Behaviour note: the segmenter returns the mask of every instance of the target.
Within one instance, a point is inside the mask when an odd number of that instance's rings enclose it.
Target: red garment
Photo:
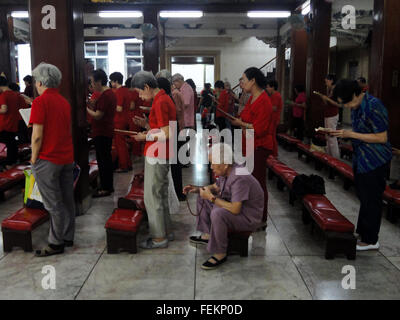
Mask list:
[[[227,90],[223,90],[220,94],[219,98],[218,99],[218,103],[217,107],[218,108],[222,109],[223,111],[228,112],[229,106],[229,92],[228,94]],[[224,117],[224,114],[223,114],[217,109],[216,113],[216,118],[220,117]]]
[[[33,100],[30,120],[30,124],[38,124],[43,125],[43,139],[41,148],[39,154],[39,158],[60,165],[71,164],[74,160],[74,155],[72,138],[71,117],[71,108],[67,100],[59,94],[57,89],[53,89],[49,88],[40,96]]]
[[[303,118],[304,110],[303,108],[293,105],[292,109],[293,115],[293,117],[298,118]],[[300,92],[295,100],[296,105],[297,104],[301,104],[306,103],[307,99],[305,92]]]
[[[129,89],[125,87],[121,87],[116,89],[115,93],[117,100],[117,106],[121,106],[123,108],[122,112],[115,111],[114,123],[115,129],[126,130],[130,129],[130,124],[129,117],[130,113],[131,97],[131,93]],[[126,139],[126,136],[118,133],[115,137],[115,143],[119,165],[119,168],[125,170],[131,168],[131,162]]]
[[[327,118],[333,117],[337,115],[339,111],[337,106],[334,105],[328,102],[326,106],[325,104],[324,115],[324,117]],[[329,98],[333,99],[333,95],[330,95]]]
[[[280,122],[281,112],[283,107],[283,103],[282,98],[280,93],[276,91],[273,95],[269,96],[273,107],[276,107],[276,111],[273,111],[274,126],[273,131],[273,154],[276,158],[278,155],[278,144],[276,138],[276,131],[278,126]]]
[[[139,106],[143,106],[143,100],[139,98],[139,93],[135,90],[130,90],[131,102],[132,103],[133,101],[134,105],[134,109],[129,112],[129,131],[140,132],[141,130],[142,129],[133,122],[133,118],[136,116],[143,118],[144,117],[142,108],[141,110]],[[132,143],[132,154],[135,156],[141,156],[142,154],[142,143],[135,140],[136,139],[131,139]]]
[[[252,103],[253,96],[252,98],[251,96],[240,116],[243,122],[252,124],[254,128],[254,148],[261,147],[269,150],[273,150],[273,130],[275,126],[274,124],[273,111],[271,101],[267,93],[264,90],[257,99]],[[245,134],[243,134],[243,139],[245,139]],[[245,145],[245,140],[243,140],[243,141]]]
[[[21,104],[20,97],[19,93],[12,91],[8,90],[0,94],[0,105],[7,105],[8,109],[5,114],[0,114],[0,131],[14,132],[18,132],[18,122],[20,118],[19,110]]]
[[[204,118],[202,119],[206,118],[206,117],[208,113],[208,109],[206,108],[204,108],[202,113],[201,118]]]
[[[94,101],[98,99],[100,97],[101,93],[101,92],[96,91],[91,94],[93,95],[91,95],[89,100]],[[90,125],[91,124],[93,119],[92,120],[92,116],[88,113],[87,114],[87,121]]]
[[[176,109],[174,104],[171,98],[167,95],[162,88],[159,93],[155,97],[153,101],[152,106],[150,113],[149,120],[149,125],[151,129],[160,129],[163,127],[169,126],[169,121],[176,121]],[[174,155],[169,154],[169,139],[165,142],[154,142],[150,141],[146,142],[144,153],[145,156],[150,157],[162,159],[168,159]],[[152,148],[149,150],[150,146]]]
[[[115,111],[117,103],[117,99],[114,93],[111,89],[107,89],[107,90],[103,92],[97,100],[93,111],[101,110],[104,114],[103,117],[99,120],[92,119],[92,137],[102,136],[109,137],[113,137],[114,131],[114,121]]]

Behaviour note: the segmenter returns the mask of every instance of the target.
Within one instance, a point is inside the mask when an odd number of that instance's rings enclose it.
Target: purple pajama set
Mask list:
[[[259,183],[244,167],[238,165],[234,165],[228,177],[219,177],[216,183],[221,191],[217,198],[221,198],[230,202],[242,202],[241,212],[236,216],[224,208],[219,207],[208,200],[204,200],[199,196],[197,202],[198,221],[197,230],[211,235],[207,246],[207,250],[212,253],[223,253],[227,252],[228,244],[228,231],[255,231],[262,221],[264,201],[264,193]],[[247,174],[243,175],[237,173],[242,173],[246,170]]]

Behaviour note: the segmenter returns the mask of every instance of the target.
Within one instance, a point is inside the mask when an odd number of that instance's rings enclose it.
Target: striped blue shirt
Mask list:
[[[354,132],[366,134],[377,133],[388,131],[388,112],[380,100],[366,93],[361,104],[357,109],[353,109],[351,113],[352,126]],[[353,149],[354,149],[353,164],[354,173],[366,173],[374,170],[384,165],[390,161],[392,157],[392,149],[389,142],[382,144],[364,142],[356,139],[352,139]]]

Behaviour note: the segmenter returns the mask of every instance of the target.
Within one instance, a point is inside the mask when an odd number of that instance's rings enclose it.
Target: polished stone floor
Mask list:
[[[200,266],[209,256],[204,247],[190,245],[187,238],[195,232],[195,217],[190,215],[185,202],[181,202],[180,213],[172,215],[176,240],[170,243],[168,248],[148,251],[139,250],[138,254],[122,253],[110,256],[106,251],[105,223],[115,207],[118,197],[127,192],[132,173],[115,175],[115,192],[114,196],[93,201],[91,208],[85,215],[76,218],[76,247],[66,249],[65,254],[46,258],[36,258],[31,254],[18,249],[6,254],[2,250],[2,240],[0,240],[0,299],[203,299],[242,299],[247,300],[290,299],[400,299],[400,226],[391,224],[383,217],[380,238],[381,250],[373,252],[358,253],[356,261],[349,261],[344,257],[338,257],[333,260],[324,260],[324,241],[317,234],[311,235],[309,227],[302,224],[300,207],[298,203],[292,208],[288,203],[288,194],[277,190],[275,181],[268,181],[269,199],[269,217],[267,230],[255,233],[249,239],[249,257],[230,256],[226,264],[213,271],[202,270]],[[355,224],[358,212],[358,203],[353,190],[344,191],[340,177],[333,181],[328,179],[327,171],[318,173],[325,178],[327,195],[337,208]],[[280,149],[280,159],[301,173],[310,174],[315,172],[313,166],[297,159],[297,154]],[[194,165],[183,171],[184,183],[205,184],[208,180],[205,166]],[[21,207],[22,199],[18,190],[0,205],[0,220]],[[43,289],[43,266],[54,266],[56,273],[56,289]],[[354,266],[356,289],[343,289],[341,280],[347,275],[342,273],[342,268],[347,265]],[[48,224],[44,224],[33,233],[33,248],[39,248],[46,244]],[[134,164],[134,172],[138,172],[143,165],[138,159]],[[144,224],[138,237],[142,239],[147,235]],[[195,208],[195,196],[190,197],[191,207]]]

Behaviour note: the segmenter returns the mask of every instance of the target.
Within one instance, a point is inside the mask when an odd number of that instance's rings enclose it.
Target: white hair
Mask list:
[[[60,84],[62,79],[62,74],[61,72],[56,66],[42,62],[32,71],[32,75],[35,80],[35,81],[40,82],[43,84],[42,85],[48,88],[55,88],[59,87]]]
[[[235,162],[233,152],[231,146],[225,143],[217,143],[212,146],[210,150],[211,160],[212,164],[232,164]]]
[[[163,69],[161,70],[157,73],[155,77],[157,78],[155,79],[161,78],[165,78],[170,82],[172,82],[172,77],[170,71],[166,69]]]
[[[177,73],[173,75],[172,78],[172,82],[179,81],[184,81],[184,77],[179,73]]]

